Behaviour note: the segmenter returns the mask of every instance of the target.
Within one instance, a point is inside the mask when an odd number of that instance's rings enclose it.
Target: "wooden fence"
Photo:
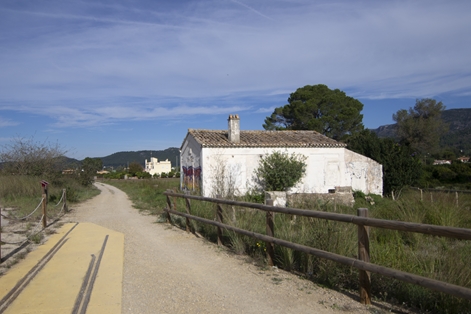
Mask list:
[[[444,293],[471,300],[471,289],[397,270],[370,263],[368,226],[386,229],[448,237],[458,239],[471,240],[471,229],[447,227],[432,225],[368,218],[368,209],[364,208],[358,209],[358,216],[281,207],[272,206],[274,201],[267,200],[266,204],[260,204],[180,194],[167,190],[164,194],[167,198],[168,209],[166,208],[168,222],[172,223],[170,214],[178,215],[186,218],[186,230],[190,232],[190,219],[212,225],[217,226],[218,244],[222,244],[222,229],[228,230],[261,240],[266,242],[268,263],[273,265],[274,257],[274,244],[278,245],[350,266],[359,269],[360,299],[361,304],[371,304],[371,288],[370,273],[376,273],[405,282],[414,284]],[[301,216],[355,224],[358,226],[358,259],[348,257],[291,242],[274,237],[273,212]],[[221,204],[243,207],[261,210],[266,212],[266,219],[267,231],[265,235],[224,224]],[[216,221],[191,215],[191,205],[189,200],[194,200],[214,203],[216,208]],[[186,213],[177,211],[175,198],[184,198],[186,205]],[[170,197],[174,198],[173,205]]]

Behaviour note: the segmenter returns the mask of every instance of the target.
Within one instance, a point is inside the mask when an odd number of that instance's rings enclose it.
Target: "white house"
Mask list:
[[[159,162],[158,159],[159,158],[151,157],[150,161],[148,162],[146,158],[145,163],[145,170],[143,171],[150,173],[151,175],[158,174],[160,175],[163,172],[168,174],[171,170],[171,162],[167,160]]]
[[[189,129],[181,147],[181,188],[200,191],[201,195],[212,197],[224,191],[230,190],[236,194],[242,195],[255,186],[254,170],[258,167],[259,161],[261,156],[277,151],[299,154],[306,156],[307,169],[302,181],[289,191],[293,193],[326,193],[337,187],[350,187],[354,190],[359,190],[367,194],[377,194],[382,195],[382,166],[375,161],[347,149],[345,144],[338,142],[315,131],[240,131],[240,120],[238,115],[230,115],[228,121],[228,130],[209,130]]]

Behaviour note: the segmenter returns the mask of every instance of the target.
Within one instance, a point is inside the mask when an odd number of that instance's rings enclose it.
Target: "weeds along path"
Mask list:
[[[81,222],[91,222],[124,233],[125,239],[122,313],[129,313],[338,313],[342,312],[371,313],[372,308],[366,308],[351,298],[337,292],[328,290],[288,273],[275,269],[262,269],[249,262],[247,257],[232,255],[227,249],[219,248],[215,245],[177,228],[164,224],[155,223],[156,217],[139,214],[125,193],[114,187],[100,183],[96,183],[102,194],[73,208],[67,220]]]

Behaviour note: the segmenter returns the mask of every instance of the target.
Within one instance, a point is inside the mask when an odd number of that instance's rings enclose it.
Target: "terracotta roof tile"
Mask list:
[[[290,147],[346,147],[346,144],[338,142],[315,131],[240,131],[240,143],[233,143],[228,140],[228,130],[212,130],[190,129],[187,132],[192,135],[198,143],[205,147]]]

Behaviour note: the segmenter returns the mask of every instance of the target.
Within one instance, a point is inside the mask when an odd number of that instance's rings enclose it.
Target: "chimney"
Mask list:
[[[235,143],[239,143],[240,141],[240,120],[239,116],[237,114],[233,115],[229,115],[228,122],[228,138],[230,142]]]

